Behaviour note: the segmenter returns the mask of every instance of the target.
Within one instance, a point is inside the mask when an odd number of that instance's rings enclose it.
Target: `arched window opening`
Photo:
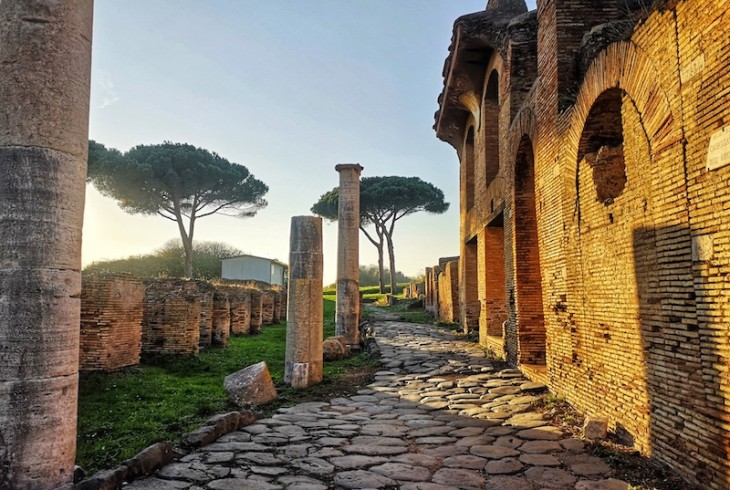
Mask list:
[[[596,193],[596,200],[607,206],[613,204],[614,200],[623,192],[627,181],[623,147],[622,101],[623,97],[623,91],[617,88],[608,90],[601,94],[592,106],[585,124],[579,145],[578,158],[579,163],[584,160],[592,169],[594,186]]]

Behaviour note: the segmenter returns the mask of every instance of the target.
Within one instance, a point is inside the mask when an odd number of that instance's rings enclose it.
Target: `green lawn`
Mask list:
[[[342,361],[325,364],[324,372],[325,378],[321,386],[307,390],[293,390],[281,385],[284,368],[286,325],[264,326],[262,334],[256,336],[232,337],[226,349],[211,349],[194,357],[160,356],[143,359],[143,365],[112,374],[90,373],[82,375],[80,380],[77,461],[88,473],[114,467],[152,443],[164,440],[177,441],[182,433],[196,428],[211,415],[229,410],[223,386],[223,378],[227,375],[264,359],[279,390],[280,398],[273,406],[290,403],[326,392],[341,377],[357,367],[374,366],[373,362],[360,355]],[[324,296],[324,336],[334,335],[334,296]]]

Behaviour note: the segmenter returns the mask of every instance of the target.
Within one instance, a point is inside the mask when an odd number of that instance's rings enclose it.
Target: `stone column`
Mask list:
[[[340,174],[338,220],[338,250],[337,273],[336,310],[336,335],[344,337],[347,344],[350,348],[357,348],[359,344],[359,235],[360,215],[360,175],[363,167],[358,164],[340,164],[335,167]]]
[[[310,216],[294,216],[291,222],[287,326],[285,364],[285,381],[296,388],[304,388],[322,381],[323,351],[323,302],[322,298],[323,280],[322,218]]]
[[[86,177],[93,0],[1,0],[0,5],[0,429],[0,488],[33,489],[65,488],[71,486],[75,453],[80,317],[81,239]]]

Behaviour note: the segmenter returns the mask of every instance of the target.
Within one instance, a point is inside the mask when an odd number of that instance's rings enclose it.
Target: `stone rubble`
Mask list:
[[[159,471],[154,477],[135,481],[125,487],[129,490],[274,489],[301,490],[354,489],[520,489],[591,489],[628,490],[628,483],[612,478],[612,469],[601,459],[584,452],[585,444],[544,421],[541,413],[530,411],[531,404],[545,388],[524,378],[518,371],[494,367],[482,350],[432,326],[384,321],[374,323],[384,366],[370,385],[353,396],[334,398],[326,402],[309,402],[278,410],[273,416],[255,422],[183,457]]]

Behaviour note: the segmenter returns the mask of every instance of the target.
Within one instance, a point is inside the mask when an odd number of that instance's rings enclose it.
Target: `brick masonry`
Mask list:
[[[728,327],[730,319],[730,165],[707,170],[711,137],[730,126],[730,44],[728,34],[730,15],[724,0],[657,1],[651,9],[633,3],[587,0],[538,0],[537,11],[516,16],[494,9],[457,19],[435,128],[438,136],[456,148],[461,164],[461,256],[459,272],[459,319],[467,331],[479,329],[480,341],[550,386],[585,413],[608,418],[612,431],[642,451],[670,464],[691,481],[713,490],[730,486],[730,396]],[[426,270],[426,305],[438,312],[444,282],[432,267]],[[729,161],[717,148],[712,155]]]
[[[84,371],[110,371],[139,364],[141,348],[141,327],[143,312],[144,287],[142,282],[128,275],[118,274],[95,274],[83,273],[82,278],[79,370]]]

